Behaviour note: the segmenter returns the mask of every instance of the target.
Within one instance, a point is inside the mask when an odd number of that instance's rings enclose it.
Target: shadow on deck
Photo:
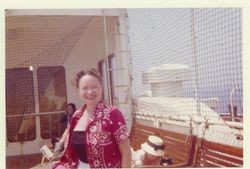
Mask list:
[[[28,155],[16,156],[6,157],[6,169],[28,169],[40,163],[42,158],[42,155],[40,154],[30,154],[32,155]]]

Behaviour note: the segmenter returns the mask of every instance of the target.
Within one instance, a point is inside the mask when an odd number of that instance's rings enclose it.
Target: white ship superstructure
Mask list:
[[[182,85],[185,80],[191,79],[191,74],[190,69],[186,65],[168,64],[152,67],[147,71],[143,75],[143,80],[144,84],[151,84],[151,90],[144,93],[149,93],[148,96],[140,97],[136,100],[137,111],[139,119],[143,119],[143,115],[150,117],[156,127],[162,126],[163,127],[169,124],[184,125],[182,126],[191,127],[192,133],[200,137],[217,142],[228,144],[241,147],[243,146],[243,141],[238,139],[238,136],[242,136],[242,131],[243,127],[242,123],[238,122],[228,122],[224,120],[218,113],[206,104],[193,98],[184,98],[182,92],[183,94],[183,89]]]

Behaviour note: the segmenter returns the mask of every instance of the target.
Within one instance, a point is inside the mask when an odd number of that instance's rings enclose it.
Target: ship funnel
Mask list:
[[[183,81],[190,80],[191,78],[191,71],[189,67],[185,65],[175,64],[163,64],[163,65],[151,67],[150,69],[142,73],[143,83],[146,84],[151,84],[151,89],[153,98],[154,97],[160,96],[167,97],[183,97]]]

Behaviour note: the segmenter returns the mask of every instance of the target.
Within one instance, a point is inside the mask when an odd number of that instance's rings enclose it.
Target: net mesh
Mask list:
[[[225,9],[139,9],[128,9],[129,21],[129,42],[132,59],[133,87],[133,97],[140,97],[145,90],[150,90],[150,86],[142,84],[142,72],[147,70],[151,67],[160,65],[165,63],[180,64],[188,65],[192,70],[194,76],[196,73],[199,84],[199,91],[195,91],[195,78],[183,82],[184,84],[184,97],[195,97],[195,93],[199,92],[200,98],[205,98],[218,97],[219,101],[218,112],[225,113],[228,111],[228,105],[230,102],[230,92],[235,87],[242,89],[242,40],[241,33],[242,29],[241,16],[241,9],[230,9]],[[239,91],[234,98],[234,104],[237,104],[238,112],[242,114],[242,93]],[[192,26],[194,21],[194,28],[195,44],[193,43]],[[192,55],[195,47],[195,52],[196,58]],[[197,73],[193,68],[197,67]]]
[[[7,16],[6,19],[6,56],[7,54],[6,62],[7,68],[26,67],[31,66],[41,66],[62,65],[80,37],[81,33],[87,28],[87,26],[91,19],[91,17],[85,16]]]
[[[56,94],[60,96],[58,99],[62,100],[62,106],[57,109],[55,105],[50,109],[46,109],[46,104],[44,108],[49,111],[63,111],[66,106],[66,96],[61,96],[66,92],[65,85],[65,77],[60,75],[63,70],[57,66],[62,66],[82,34],[87,28],[88,25],[94,17],[90,16],[45,16],[31,15],[29,16],[6,16],[6,20],[5,24],[6,28],[6,102],[7,128],[7,137],[9,141],[19,141],[32,140],[36,138],[35,127],[36,129],[35,107],[36,103],[35,98],[39,98],[39,102],[43,102],[46,90],[48,90],[48,93],[54,90]],[[58,123],[62,117],[64,113],[58,114],[49,114],[41,116],[41,137],[46,138],[51,138],[51,132],[53,136],[60,137],[64,130],[65,125],[62,126]],[[46,76],[37,74],[41,81],[37,81],[33,74],[32,70],[40,70],[43,68],[51,72],[46,74]],[[36,91],[33,86],[40,87],[39,92],[33,92]],[[62,82],[58,77],[64,79]],[[51,84],[54,84],[55,88],[53,88]],[[46,101],[47,107],[48,97]]]
[[[199,115],[218,118],[220,114],[237,113],[235,114],[243,116],[242,99],[242,12],[239,8],[206,8],[201,9],[128,9],[128,35],[131,60],[132,86],[132,92],[136,113],[154,114],[160,117],[170,113],[172,117],[179,118],[176,116],[189,116],[181,118],[193,118]],[[6,78],[6,85],[7,129],[8,140],[24,140],[16,135],[24,122],[23,114],[35,114],[35,99],[40,97],[38,92],[33,93],[29,86],[38,86],[39,81],[33,80],[30,69],[46,66],[62,66],[90,21],[94,21],[98,17],[82,16],[68,16],[6,16]],[[179,127],[175,127],[166,119],[162,126],[185,133],[190,131]],[[158,78],[165,83],[149,85],[149,82]],[[25,138],[34,139],[34,135],[25,133]],[[165,74],[154,73],[164,68]],[[22,85],[14,85],[17,78]],[[42,86],[49,86],[45,79]],[[204,126],[198,133],[204,134]],[[155,117],[148,120],[156,123]],[[154,65],[159,67],[150,70]],[[17,72],[17,68],[25,68]],[[53,117],[51,121],[55,120],[59,117]],[[27,95],[29,99],[22,98]],[[207,131],[204,135],[210,135]],[[226,138],[233,137],[224,135]],[[145,97],[150,95],[155,97]],[[181,78],[176,80],[172,78]]]
[[[128,9],[128,19],[129,45],[131,60],[132,78],[132,91],[136,113],[147,115],[151,114],[158,115],[160,118],[162,115],[196,117],[198,116],[219,118],[223,115],[229,115],[233,111],[235,116],[242,117],[243,113],[242,97],[242,11],[238,8],[215,8],[189,9]],[[231,140],[235,139],[233,135],[222,134],[225,138],[232,137]],[[166,64],[165,74],[159,74]],[[172,68],[172,66],[179,67],[178,70]],[[180,75],[187,73],[184,78]],[[173,78],[180,78],[179,82]],[[205,133],[206,136],[211,133]],[[198,131],[201,135],[202,131]],[[156,91],[155,86],[158,87]]]

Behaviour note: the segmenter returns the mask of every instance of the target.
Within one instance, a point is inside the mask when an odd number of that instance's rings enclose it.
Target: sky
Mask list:
[[[236,86],[241,90],[237,90],[233,95],[234,103],[237,107],[238,112],[242,113],[242,35],[242,9],[238,8],[214,8],[206,9],[200,8],[196,9],[184,8],[171,8],[151,9],[146,8],[142,9],[128,9],[128,28],[129,46],[132,63],[133,81],[133,96],[139,96],[146,90],[150,90],[149,85],[142,84],[142,73],[153,66],[158,66],[164,64],[183,64],[188,66],[192,72],[192,76],[188,77],[183,83],[183,97],[190,97],[194,98],[195,85],[194,76],[198,77],[200,92],[199,91],[200,99],[209,98],[218,98],[218,112],[223,113],[228,112],[228,105],[230,102],[230,93]],[[197,75],[195,75],[195,65],[197,65]],[[195,57],[194,59],[193,48],[195,51]],[[192,41],[195,36],[195,43]],[[192,24],[194,25],[192,30]]]

